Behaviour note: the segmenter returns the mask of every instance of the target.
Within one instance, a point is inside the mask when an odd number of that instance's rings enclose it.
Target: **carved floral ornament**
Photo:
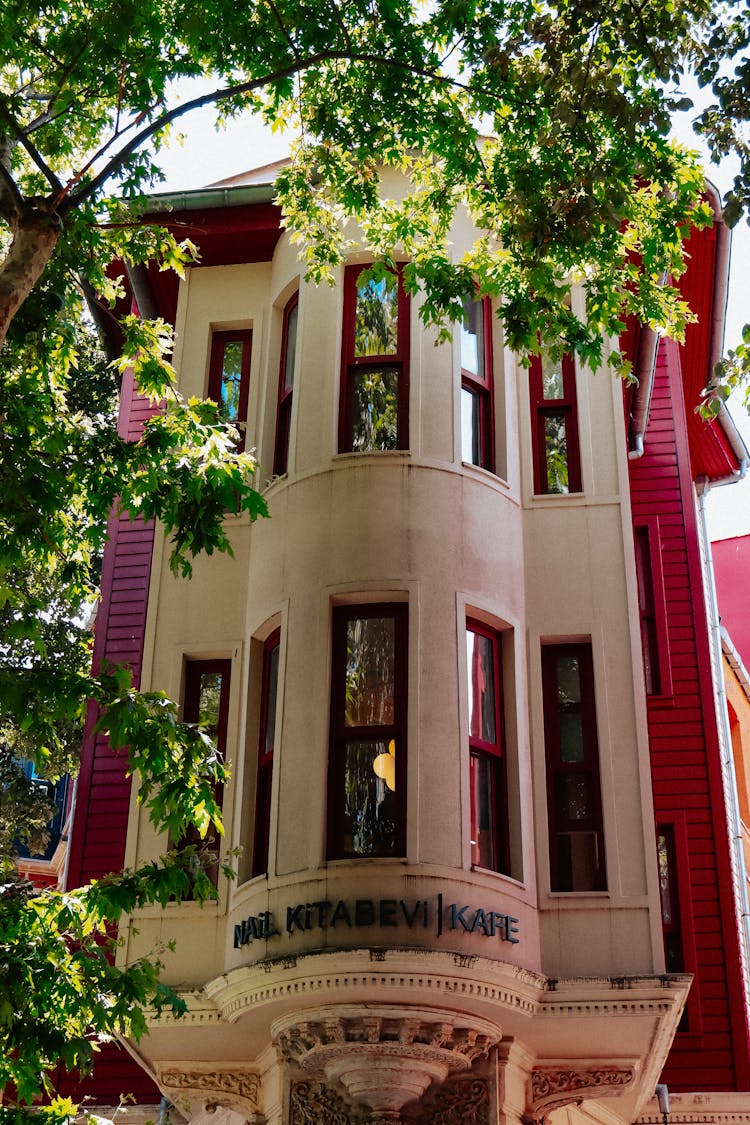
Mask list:
[[[530,1083],[530,1111],[528,1118],[534,1121],[541,1121],[551,1110],[567,1104],[578,1104],[586,1098],[596,1098],[620,1094],[635,1080],[635,1066],[629,1065],[590,1064],[576,1067],[566,1066],[539,1066],[532,1069]]]
[[[469,1072],[475,1060],[485,1056],[501,1039],[500,1028],[483,1020],[474,1020],[472,1027],[459,1026],[455,1013],[436,1010],[423,1011],[390,1009],[383,1006],[370,1006],[367,1011],[338,1008],[309,1012],[305,1018],[285,1017],[274,1026],[272,1034],[280,1056],[299,1073],[316,1079],[324,1075],[328,1085],[335,1088],[339,1082],[353,1102],[370,1110],[369,1123],[401,1121],[400,1112],[409,1103],[418,1102],[430,1087],[438,1087],[450,1076]],[[299,1108],[299,1121],[306,1125],[305,1110]],[[311,1088],[307,1083],[305,1090],[309,1095]]]
[[[204,1102],[218,1106],[235,1107],[248,1114],[254,1114],[260,1111],[261,1094],[259,1076],[255,1073],[242,1068],[230,1069],[185,1069],[172,1066],[167,1066],[159,1068],[159,1084],[162,1089],[178,1097],[198,1097]]]

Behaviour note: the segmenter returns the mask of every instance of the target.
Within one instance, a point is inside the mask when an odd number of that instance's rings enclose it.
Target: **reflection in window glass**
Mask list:
[[[357,282],[354,357],[386,355],[396,355],[398,343],[398,282],[395,274],[389,274],[379,280],[360,278]]]
[[[242,362],[243,344],[241,340],[225,342],[221,376],[221,399],[219,405],[223,419],[233,424],[237,422],[239,418],[240,397],[242,374]]]
[[[267,656],[268,664],[266,679],[266,697],[264,703],[265,729],[263,744],[263,753],[268,754],[274,752],[277,696],[279,656],[280,647],[277,642],[271,649]]]
[[[589,780],[585,774],[559,774],[555,782],[558,813],[567,820],[584,820],[590,815]]]
[[[284,380],[283,384],[284,390],[291,390],[294,383],[296,356],[297,332],[298,304],[295,302],[288,312],[286,324],[286,350],[284,360]]]
[[[469,681],[469,727],[470,737],[493,744],[497,741],[494,656],[494,643],[492,638],[467,629],[467,662]]]
[[[347,624],[347,648],[345,726],[385,725],[394,723],[395,637],[395,620],[391,617],[352,618]]]
[[[471,865],[496,870],[495,838],[495,814],[496,800],[494,790],[495,762],[490,756],[472,753],[470,757],[470,782],[472,815],[471,828]]]
[[[352,450],[356,452],[395,450],[397,445],[398,372],[396,368],[381,368],[376,370],[367,371],[357,370],[353,377],[353,387]]]
[[[344,749],[344,795],[345,803],[343,823],[344,850],[347,854],[363,856],[393,853],[395,848],[396,834],[396,805],[395,740],[362,740],[347,740]]]
[[[562,365],[561,361],[554,361],[544,354],[541,358],[542,376],[543,396],[545,400],[563,399],[564,395],[564,385]]]
[[[564,414],[548,413],[544,415],[544,433],[545,449],[547,492],[557,494],[565,494],[569,492],[568,456],[566,427]]]
[[[197,721],[200,725],[204,726],[211,737],[215,739],[218,728],[219,718],[219,710],[221,694],[222,676],[220,672],[207,672],[201,674],[198,699],[198,715],[189,721]]]
[[[583,733],[581,707],[580,672],[578,658],[573,656],[567,656],[558,658],[557,674],[560,733],[560,748],[561,760],[566,763],[582,762],[584,758]]]
[[[464,386],[461,391],[461,421],[462,461],[475,465],[481,465],[482,460],[481,441],[481,402],[479,394]]]
[[[461,327],[461,370],[480,377],[484,375],[484,311],[483,302],[464,298],[464,315]]]

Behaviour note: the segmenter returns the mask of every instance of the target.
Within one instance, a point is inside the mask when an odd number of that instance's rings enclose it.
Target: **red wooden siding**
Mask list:
[[[689,897],[688,910],[695,961],[685,967],[695,975],[689,1006],[690,1030],[677,1035],[661,1079],[674,1091],[750,1089],[750,1054],[741,980],[739,939],[732,889],[729,843],[712,688],[708,631],[704,599],[680,358],[676,344],[661,342],[643,457],[630,462],[631,493],[634,522],[657,519],[666,604],[667,636],[672,675],[672,696],[648,698],[648,721],[656,822],[685,817],[689,887],[680,887],[680,893]]]
[[[67,886],[79,886],[124,866],[131,783],[126,774],[127,759],[124,753],[114,754],[103,736],[94,734],[95,709],[90,707],[85,730],[71,841]],[[101,600],[96,621],[93,661],[95,669],[105,662],[125,664],[132,669],[134,684],[139,686],[154,533],[154,525],[112,514],[108,528],[109,539],[104,552]],[[60,1090],[78,1100],[87,1096],[98,1104],[118,1104],[122,1095],[132,1095],[137,1101],[151,1103],[159,1101],[160,1091],[128,1053],[113,1045],[104,1048],[97,1057],[93,1077],[80,1085],[69,1078],[61,1080]],[[123,382],[119,422],[120,434],[136,441],[144,423],[155,409],[135,393],[132,376],[128,373]]]

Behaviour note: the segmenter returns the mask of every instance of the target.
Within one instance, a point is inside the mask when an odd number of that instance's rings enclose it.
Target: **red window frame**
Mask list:
[[[658,524],[658,517],[634,522],[635,565],[637,585],[641,641],[643,652],[644,674],[646,691],[649,696],[665,698],[672,695],[671,666],[669,656],[668,631],[664,585],[661,564],[661,542]]]
[[[536,495],[555,494],[566,494],[549,488],[547,468],[547,446],[545,428],[545,419],[558,416],[564,424],[566,445],[568,478],[567,493],[580,493],[582,489],[575,366],[573,357],[569,354],[562,357],[563,397],[551,399],[545,397],[543,376],[542,357],[537,355],[532,358],[529,377],[533,456],[534,490]]]
[[[226,757],[226,751],[231,675],[231,659],[226,659],[186,660],[185,666],[183,704],[183,722],[197,724],[200,720],[200,697],[202,676],[215,672],[221,675],[218,718],[215,738],[217,751],[221,757]],[[177,842],[177,847],[192,845],[205,848],[216,857],[207,867],[206,872],[215,886],[218,882],[218,863],[220,848],[220,836],[212,826],[203,839],[192,825]],[[216,801],[221,807],[223,800],[223,786],[219,785],[213,790]]]
[[[593,655],[590,643],[547,643],[542,646],[542,674],[550,864],[550,888],[552,892],[604,891],[607,887],[596,712]],[[582,761],[564,761],[558,686],[557,660],[567,656],[577,658],[579,672]],[[575,886],[574,860],[575,836],[593,836],[595,845],[595,858],[590,886]],[[564,789],[569,781],[573,787],[578,779],[589,799],[588,815],[573,818],[564,815],[558,796],[564,797]],[[570,850],[567,861],[565,854],[566,841]]]
[[[276,629],[264,642],[262,672],[261,697],[255,806],[255,827],[251,878],[266,873],[268,869],[270,829],[271,794],[276,733],[276,705],[278,685],[280,644],[280,629]],[[270,720],[273,724],[274,737],[269,748],[266,746]],[[275,665],[273,658],[274,651],[276,655]]]
[[[245,448],[252,347],[252,329],[239,329],[237,330],[216,331],[212,333],[207,396],[221,407],[222,401],[222,381],[225,351],[228,344],[240,342],[242,346],[240,390],[237,418],[231,422],[237,427],[240,437],[236,447],[239,452]]]
[[[490,742],[471,732],[471,697],[469,701],[469,734],[471,861],[473,866],[508,874],[509,851],[508,830],[506,761],[504,738],[501,662],[501,637],[482,622],[469,618],[466,623],[466,632],[487,638],[491,645],[493,672],[493,691],[495,740]],[[481,811],[477,806],[477,782],[476,772],[483,763],[489,768],[490,792],[486,810],[491,819],[488,841],[491,849],[491,863],[483,863],[479,840]],[[467,667],[468,690],[474,701],[475,713],[481,713],[481,684],[474,668]]]
[[[289,359],[288,349],[289,339],[289,324],[292,313],[298,310],[298,301],[299,295],[296,291],[285,306],[283,316],[278,392],[276,435],[274,458],[274,475],[281,476],[288,471],[288,462],[292,404],[297,362],[297,336],[295,343],[295,349],[291,383],[287,388],[287,366]],[[294,329],[296,335],[298,328],[298,319],[296,319]]]
[[[492,311],[490,298],[484,297],[474,303],[481,305],[481,312],[483,332],[483,344],[481,360],[482,372],[472,372],[461,366],[461,389],[470,392],[477,406],[477,454],[468,463],[474,464],[491,472],[495,472],[494,411],[494,374],[492,340]],[[462,396],[461,422],[463,435],[463,394]]]
[[[334,606],[332,629],[332,659],[327,848],[329,859],[350,858],[375,858],[379,856],[401,856],[406,855],[407,709],[408,619],[408,603],[376,603]],[[355,851],[346,844],[345,784],[346,743],[350,741],[370,741],[395,742],[395,828],[393,848],[363,853]],[[347,626],[352,619],[379,618],[393,618],[395,639],[394,656],[394,722],[383,725],[346,725],[345,716],[346,700]]]
[[[404,288],[401,268],[397,270],[398,290],[397,308],[398,312],[397,345],[396,354],[355,357],[355,329],[357,286],[360,275],[372,266],[368,264],[347,266],[344,273],[342,351],[339,422],[339,452],[353,452],[354,401],[355,377],[359,371],[375,371],[388,368],[396,368],[398,384],[397,395],[397,425],[396,450],[405,450],[409,448],[409,355],[410,327],[409,323],[410,303]]]

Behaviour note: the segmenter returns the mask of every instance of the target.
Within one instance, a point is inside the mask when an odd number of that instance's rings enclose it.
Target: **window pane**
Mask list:
[[[279,657],[279,647],[277,643],[267,655],[268,665],[265,705],[265,729],[263,749],[263,755],[273,753],[275,741],[275,731]]]
[[[544,414],[544,433],[547,492],[561,494],[569,492],[568,459],[565,414]]]
[[[462,461],[476,465],[481,465],[480,417],[481,407],[479,395],[468,388],[462,387],[461,399],[462,409],[461,417],[462,437]]]
[[[469,683],[469,727],[470,737],[479,739],[487,743],[497,744],[494,657],[494,647],[492,639],[467,629],[467,663]]]
[[[395,650],[395,621],[393,617],[369,617],[350,620],[347,624],[347,646],[345,726],[378,726],[394,724]]]
[[[571,832],[557,834],[557,847],[558,883],[554,889],[558,891],[577,891],[582,892],[600,889],[598,842],[596,832]]]
[[[583,729],[581,711],[581,693],[579,659],[574,656],[565,656],[557,658],[557,688],[560,736],[560,755],[562,762],[568,763],[583,762],[584,756]]]
[[[344,786],[343,849],[346,855],[359,855],[394,854],[396,845],[395,740],[357,740],[345,742],[344,751]]]
[[[297,329],[298,307],[296,303],[289,311],[287,318],[286,347],[284,366],[284,391],[292,390],[294,382],[296,355]]]
[[[562,361],[552,361],[549,356],[542,355],[541,360],[543,394],[544,400],[555,400],[564,398],[564,384],[562,366]]]
[[[464,317],[461,326],[461,364],[462,370],[484,378],[484,328],[483,303],[479,301],[464,298]]]
[[[198,704],[198,716],[190,721],[196,721],[206,728],[211,737],[215,739],[218,732],[222,677],[220,672],[207,672],[201,674],[200,681]]]
[[[356,371],[352,376],[354,382],[352,412],[352,451],[373,451],[392,450],[397,448],[397,415],[398,369],[391,367],[370,371]]]
[[[236,422],[239,417],[239,413],[243,343],[241,340],[227,342],[224,346],[224,350],[221,377],[221,400],[219,404],[222,417],[227,421]]]
[[[496,865],[494,812],[495,808],[494,777],[494,763],[488,756],[471,753],[470,760],[471,817],[471,864],[494,870]]]
[[[354,356],[358,357],[380,355],[393,355],[397,354],[398,334],[398,282],[395,275],[389,274],[379,281],[372,279],[365,281],[361,276],[357,283]]]
[[[571,774],[560,773],[555,777],[555,787],[556,810],[559,821],[588,820],[592,813],[590,794],[590,781],[588,775],[579,773]]]

